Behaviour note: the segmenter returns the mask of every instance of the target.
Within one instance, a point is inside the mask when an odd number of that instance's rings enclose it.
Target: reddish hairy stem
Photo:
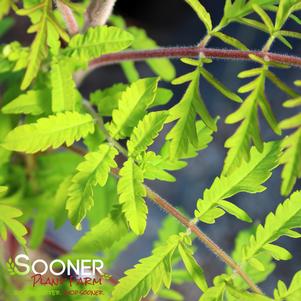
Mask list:
[[[57,0],[56,3],[58,9],[61,13],[65,21],[68,31],[71,34],[69,35],[74,35],[78,33],[79,31],[79,27],[73,13],[72,9],[60,0]]]
[[[108,65],[116,64],[125,61],[142,61],[153,58],[170,58],[193,57],[198,57],[200,53],[204,54],[207,58],[212,58],[230,60],[251,60],[248,55],[252,54],[264,58],[268,58],[272,62],[285,64],[301,68],[301,58],[299,57],[255,50],[246,51],[226,49],[202,48],[193,46],[189,47],[170,47],[147,50],[139,50],[137,51],[133,50],[114,53],[104,55],[99,58],[95,59],[90,62],[90,67],[95,68]]]
[[[175,217],[181,223],[188,229],[197,236],[198,239],[211,251],[220,259],[235,271],[249,286],[252,291],[259,294],[264,294],[261,290],[249,277],[235,261],[224,251],[209,237],[184,215],[163,198],[154,191],[147,186],[145,186],[146,188],[148,198],[168,213]]]

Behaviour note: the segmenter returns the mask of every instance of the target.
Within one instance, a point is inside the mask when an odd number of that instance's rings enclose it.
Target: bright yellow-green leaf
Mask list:
[[[157,78],[144,78],[146,79],[141,79],[135,82],[122,93],[119,101],[118,108],[113,111],[112,116],[112,121],[109,127],[109,131],[112,136],[116,138],[123,138],[131,135],[132,130],[145,115],[146,113],[146,109],[151,106],[154,101],[157,92],[158,80]]]
[[[109,215],[103,219],[82,237],[79,240],[73,247],[73,252],[84,252],[87,250],[92,253],[96,253],[108,249],[110,250],[113,244],[121,239],[125,235],[128,233],[128,227],[124,218],[120,212],[120,208],[116,206]]]
[[[143,172],[145,179],[154,180],[158,179],[158,180],[170,182],[174,182],[176,181],[175,177],[168,173],[166,170],[177,170],[182,168],[186,166],[186,162],[178,161],[172,161],[167,158],[163,156],[157,155],[153,152],[151,151],[149,152],[148,152],[143,156],[142,163]]]
[[[183,156],[187,153],[190,143],[197,148],[198,140],[196,126],[196,118],[198,114],[204,123],[212,130],[216,131],[217,129],[215,121],[210,115],[199,92],[199,79],[200,75],[198,67],[193,73],[193,77],[184,95],[178,104],[171,108],[169,112],[169,116],[167,122],[177,121],[173,128],[166,136],[166,140],[170,141],[170,154],[171,158],[179,158]]]
[[[159,111],[157,112],[152,112],[145,116],[138,124],[134,129],[131,135],[130,140],[128,140],[127,144],[129,155],[134,157],[146,150],[148,146],[152,144],[154,139],[156,138],[162,129],[168,115],[168,111]]]
[[[116,149],[106,144],[102,144],[97,151],[88,153],[85,157],[83,162],[80,163],[77,168],[77,172],[72,179],[72,183],[69,189],[69,196],[66,204],[66,208],[68,211],[68,216],[72,223],[77,229],[81,229],[81,221],[85,218],[87,211],[91,209],[94,205],[93,192],[93,187],[98,184],[102,187],[106,184],[111,167],[116,169],[117,165],[114,159],[118,152]]]
[[[142,235],[144,233],[146,226],[146,221],[148,210],[144,199],[143,199],[146,195],[146,190],[143,184],[144,177],[143,176],[143,171],[130,157],[124,164],[119,174],[120,178],[118,182],[118,186],[119,202],[122,206],[122,211],[123,211],[129,225],[133,232],[138,235]]]
[[[277,135],[281,135],[281,133],[282,133],[280,128],[269,103],[265,96],[266,95],[259,95],[258,102],[258,103],[265,118],[271,128]]]
[[[249,70],[242,74],[242,77],[248,77],[259,73],[257,77],[253,80],[240,88],[238,92],[251,92],[247,97],[238,110],[226,117],[226,123],[232,124],[240,122],[242,123],[240,125],[232,136],[226,140],[225,147],[229,149],[224,165],[223,174],[229,174],[243,162],[249,160],[249,153],[251,145],[254,144],[259,151],[262,151],[263,142],[260,134],[259,125],[258,108],[260,108],[266,120],[274,132],[279,135],[281,134],[281,130],[275,117],[267,100],[265,88],[266,77],[268,73],[267,69],[270,63],[268,63],[256,56],[250,54],[250,58],[258,63],[263,64],[260,71],[256,69]]]
[[[241,124],[236,131],[231,137],[227,139],[225,143],[225,147],[229,149],[227,156],[225,160],[223,171],[224,174],[228,174],[233,172],[244,160],[248,161],[251,141],[252,141],[260,151],[262,148],[262,142],[259,131],[258,119],[257,115],[258,109],[257,111],[256,95],[251,93],[238,110],[227,117],[226,123],[234,123],[238,122],[242,120]]]
[[[39,30],[31,46],[29,58],[28,56],[28,64],[24,78],[21,85],[21,89],[24,90],[29,87],[32,81],[37,75],[39,71],[40,66],[43,60],[47,57],[48,51],[47,44],[46,46],[47,36],[47,25],[46,21],[47,15],[46,13],[42,18],[39,26]]]
[[[51,70],[50,77],[51,75],[52,95],[52,110],[55,114],[57,112],[70,111],[74,111],[76,103],[76,92],[75,83],[72,76],[72,69],[69,63],[66,59],[58,57],[53,57],[51,65]]]
[[[135,66],[135,63],[131,61],[126,61],[121,63],[121,66],[126,77],[129,83],[132,83],[138,80],[139,80],[140,76],[138,71],[137,70]]]
[[[53,5],[51,0],[42,0],[39,4],[28,8],[28,9],[19,10],[18,13],[22,15],[29,15],[33,24],[27,31],[28,33],[32,33],[36,32],[36,35],[32,43],[30,48],[30,52],[29,56],[27,60],[27,68],[21,85],[21,89],[24,90],[28,88],[32,82],[36,77],[40,69],[40,67],[44,59],[46,59],[48,54],[48,45],[55,52],[57,52],[60,45],[60,36],[64,41],[68,42],[69,37],[65,31],[61,27],[58,23],[53,15],[52,9],[52,5]]]
[[[280,124],[279,124],[282,129],[289,129],[299,127],[301,126],[301,113],[298,114],[292,117],[286,119],[280,122]]]
[[[228,202],[225,202],[226,199],[240,192],[256,193],[264,191],[266,189],[262,184],[272,175],[271,171],[278,166],[281,153],[280,146],[280,142],[270,142],[265,144],[262,152],[259,152],[254,146],[251,150],[250,158],[249,162],[245,162],[238,168],[239,172],[235,172],[235,170],[228,176],[223,175],[216,178],[210,188],[206,189],[203,194],[203,198],[198,200],[195,214],[202,222],[213,223],[216,218],[222,215],[224,210],[245,221],[250,221],[249,216],[241,209]],[[216,210],[217,207],[223,210]]]
[[[7,238],[7,228],[12,232],[14,236],[21,245],[25,245],[26,244],[26,240],[23,236],[27,234],[27,230],[25,226],[16,219],[17,218],[23,215],[22,211],[16,208],[9,206],[0,204],[0,213],[1,211],[0,220],[0,231],[2,239],[6,240]]]
[[[260,75],[261,71],[262,73],[262,68],[252,68],[254,69],[245,70],[241,72],[238,74],[238,78],[245,78],[254,77]]]
[[[269,213],[265,221],[265,225],[257,225],[256,234],[251,236],[249,243],[244,248],[244,260],[250,262],[257,260],[259,266],[260,262],[255,256],[261,252],[269,252],[272,257],[279,260],[286,260],[290,258],[288,251],[282,248],[272,245],[272,243],[282,236],[290,236],[290,230],[301,227],[301,192],[297,191],[290,196],[291,197],[278,206],[275,213]]]
[[[204,273],[202,269],[196,261],[193,256],[193,253],[191,249],[191,246],[186,245],[184,242],[180,242],[179,246],[178,244],[178,249],[185,266],[188,272],[195,284],[199,287],[202,292],[206,291],[208,287]]]
[[[263,21],[267,27],[270,33],[273,33],[274,29],[274,25],[272,21],[268,15],[259,5],[255,4],[254,3],[253,8],[255,11],[260,17]]]
[[[247,46],[246,46],[241,42],[235,38],[227,35],[221,32],[213,32],[212,35],[216,37],[225,43],[234,47],[241,50],[248,50]]]
[[[124,276],[114,288],[112,295],[112,300],[117,301],[139,301],[143,297],[147,296],[150,290],[153,290],[156,294],[163,284],[169,289],[171,281],[171,274],[172,270],[171,261],[173,254],[179,243],[179,236],[174,235],[169,238],[167,242],[161,244],[156,248],[153,251],[152,255],[146,258],[141,259],[139,263],[135,265],[133,269],[126,271]]]
[[[4,114],[20,114],[41,115],[39,114],[50,112],[50,102],[51,102],[49,90],[28,90],[25,94],[21,94],[16,98],[11,101],[1,109]]]
[[[287,287],[283,281],[279,280],[278,282],[277,289],[274,290],[274,296],[275,300],[285,300],[290,301],[299,300],[301,295],[301,271],[298,271],[294,276],[288,288]]]
[[[290,135],[284,138],[283,143],[284,152],[282,157],[280,163],[284,165],[282,173],[282,177],[281,194],[287,196],[291,192],[295,184],[297,179],[301,177],[301,127],[294,132]]]
[[[34,153],[39,151],[43,151],[51,147],[53,148],[57,148],[64,144],[68,146],[94,132],[94,121],[89,114],[82,114],[75,112],[67,112],[63,113],[60,113],[43,118],[38,119],[36,123],[28,124],[19,126],[9,132],[3,142],[2,146],[7,149],[10,150],[28,153]]]
[[[65,50],[65,54],[84,61],[87,61],[105,54],[120,51],[130,46],[133,40],[133,38],[131,34],[123,30],[116,27],[100,26],[93,28],[89,28],[85,34],[78,34],[71,38],[67,48]]]
[[[197,14],[200,19],[204,24],[208,32],[210,32],[212,29],[212,23],[210,15],[206,10],[204,6],[198,1],[200,0],[185,0],[193,9]]]
[[[277,260],[288,260],[292,258],[292,254],[290,252],[283,248],[279,246],[271,244],[267,244],[262,248],[265,250],[266,250],[272,254],[273,258],[274,258]]]

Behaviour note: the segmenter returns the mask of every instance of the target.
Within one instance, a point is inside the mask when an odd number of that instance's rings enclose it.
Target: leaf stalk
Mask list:
[[[93,69],[100,67],[117,64],[127,61],[142,61],[154,58],[168,58],[173,59],[186,57],[197,58],[201,52],[208,58],[214,59],[231,60],[244,60],[251,61],[249,55],[252,54],[262,58],[268,58],[271,62],[289,65],[294,67],[301,68],[301,57],[297,56],[293,56],[269,52],[254,50],[247,51],[227,49],[209,48],[200,48],[197,46],[190,46],[186,47],[165,47],[147,50],[132,50],[108,54],[102,56],[89,62],[90,68]]]

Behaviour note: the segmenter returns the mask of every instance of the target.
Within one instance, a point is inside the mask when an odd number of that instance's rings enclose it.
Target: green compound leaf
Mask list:
[[[78,34],[72,37],[67,47],[64,52],[65,54],[74,58],[79,59],[85,62],[98,57],[105,54],[120,51],[130,46],[133,40],[133,38],[131,34],[123,30],[116,27],[100,26],[93,28],[89,28],[85,34]]]
[[[280,126],[283,129],[289,129],[299,127],[301,127],[301,113],[298,114],[290,118],[284,119],[286,120],[281,121]]]
[[[196,118],[198,114],[204,123],[213,131],[217,130],[216,124],[214,120],[210,115],[201,97],[199,90],[199,76],[200,78],[199,67],[190,75],[192,76],[191,81],[185,93],[180,102],[169,110],[169,115],[167,122],[177,121],[175,125],[167,135],[165,140],[170,140],[170,156],[172,159],[179,158],[187,153],[190,144],[197,148],[198,144],[198,139],[196,125]]]
[[[28,88],[33,80],[35,79],[40,69],[42,62],[47,58],[48,54],[48,46],[54,51],[52,52],[57,52],[60,45],[60,38],[67,42],[69,41],[69,36],[62,28],[54,16],[52,10],[52,5],[53,5],[51,0],[43,0],[42,2],[36,5],[32,6],[27,9],[19,9],[16,14],[23,15],[29,15],[33,24],[28,30],[29,34],[30,33],[36,32],[36,35],[32,43],[30,48],[30,52],[29,56],[27,60],[27,68],[21,85],[21,89],[24,90]]]
[[[189,144],[186,152],[181,153],[181,154],[178,159],[187,159],[192,158],[197,156],[199,151],[200,151],[207,148],[210,142],[212,142],[213,138],[213,131],[208,128],[204,123],[203,121],[199,120],[196,123],[197,138],[198,140],[196,146]],[[163,157],[168,158],[169,158],[170,153],[171,141],[167,141],[163,147],[161,151]],[[174,162],[178,162],[180,161],[176,161]]]
[[[240,50],[248,51],[246,50],[248,50],[247,46],[246,46],[241,42],[235,38],[227,35],[223,33],[219,32],[213,32],[212,35],[216,37],[225,43],[234,47]]]
[[[123,92],[119,101],[118,108],[113,111],[112,116],[112,121],[109,127],[109,131],[112,136],[113,137],[118,139],[130,136],[133,129],[138,123],[146,114],[146,110],[154,101],[157,92],[158,78],[145,78],[137,81],[132,84]]]
[[[22,211],[16,208],[9,206],[0,204],[0,210],[1,214],[0,219],[0,234],[3,240],[7,240],[7,228],[11,231],[14,236],[19,243],[24,246],[26,243],[26,241],[24,237],[27,233],[27,230],[25,226],[20,222],[15,218],[17,218],[23,215]]]
[[[122,210],[128,222],[130,227],[135,234],[140,235],[144,233],[146,226],[146,221],[148,210],[145,202],[143,198],[146,196],[146,191],[142,181],[144,181],[143,170],[135,163],[133,159],[129,158],[124,164],[122,168],[119,173],[120,177],[117,188],[119,196],[119,203],[122,204]]]
[[[172,289],[171,288],[167,289],[161,288],[156,295],[159,297],[165,299],[163,300],[178,301],[182,301],[184,300],[184,296],[179,292]]]
[[[33,42],[31,46],[30,53],[28,60],[28,64],[24,78],[21,85],[21,89],[24,90],[29,87],[32,81],[37,75],[39,71],[40,66],[43,60],[47,57],[48,53],[47,38],[47,19],[49,12],[51,8],[51,0],[45,0],[44,5],[43,12],[41,18],[38,23],[37,33]]]
[[[125,272],[126,276],[121,279],[113,291],[111,301],[137,301],[144,297],[152,290],[156,293],[161,287],[163,282],[165,287],[169,288],[171,283],[171,274],[172,270],[171,259],[175,250],[178,246],[180,238],[174,235],[169,238],[167,242],[161,244],[153,250],[152,255],[146,258],[141,259],[139,263],[132,269]]]
[[[114,243],[118,241],[125,236],[128,232],[128,227],[123,215],[121,213],[121,208],[115,207],[108,216],[103,219],[82,237],[80,239],[74,246],[73,249],[74,252],[84,252],[87,250],[92,253],[96,253],[107,249],[110,250]]]
[[[275,0],[226,0],[224,10],[224,14],[219,26],[222,27],[232,22],[239,21],[241,21],[243,17],[244,17],[253,12],[254,12],[253,5],[257,5],[264,9],[269,8],[270,8],[275,4]]]
[[[284,300],[291,301],[297,300],[300,299],[301,295],[301,271],[299,271],[294,275],[289,287],[287,287],[285,283],[283,281],[279,280],[277,286],[277,287],[274,291],[274,297],[276,301]]]
[[[270,33],[273,33],[274,29],[274,25],[272,20],[271,20],[269,16],[259,5],[255,4],[253,4],[253,8],[254,10],[260,17],[265,24],[267,28]]]
[[[283,144],[284,152],[282,157],[281,162],[284,166],[282,173],[282,178],[281,193],[286,196],[290,194],[295,184],[297,179],[301,177],[301,151],[300,153],[301,145],[301,113],[298,113],[294,116],[286,119],[280,122],[280,127],[283,129],[287,129],[296,128],[296,130],[289,135],[283,139]],[[284,102],[283,106],[289,108],[293,108],[301,106],[301,99],[299,95],[290,95],[294,97],[294,98]],[[294,85],[300,86],[300,81],[296,81]]]
[[[112,116],[112,114],[113,110],[118,108],[118,102],[121,97],[122,93],[126,90],[128,86],[125,84],[121,83],[117,83],[112,86],[102,90],[96,90],[95,92],[91,93],[89,97],[89,101],[93,104],[96,105],[100,115],[103,116]]]
[[[120,64],[125,75],[129,83],[132,83],[138,80],[139,80],[140,76],[139,73],[136,68],[134,62],[128,61],[124,61],[126,62],[121,62],[121,64]]]
[[[197,14],[200,19],[204,24],[208,32],[210,32],[212,29],[212,23],[210,15],[206,10],[203,5],[198,1],[200,0],[185,0],[193,9]]]
[[[263,253],[258,256],[258,261],[261,263],[259,264],[264,266],[264,269],[262,270],[255,269],[252,265],[248,263],[244,263],[244,270],[248,275],[256,284],[264,281],[274,270],[276,266],[272,259],[274,259],[267,253]],[[250,238],[255,232],[257,226],[253,226],[249,229],[240,231],[235,240],[235,247],[231,255],[234,260],[239,263],[243,261],[243,249],[249,242]],[[235,287],[239,287],[243,289],[248,289],[248,285],[240,277],[235,278],[233,283]],[[227,275],[233,275],[233,271],[227,266]]]
[[[187,165],[186,162],[180,161],[172,161],[167,158],[163,156],[157,155],[153,152],[152,151],[148,152],[144,155],[141,163],[141,167],[143,168],[144,177],[145,179],[154,180],[158,180],[170,182],[174,182],[176,181],[175,177],[168,173],[166,170],[176,170],[181,169]]]
[[[113,160],[118,153],[116,149],[106,144],[99,145],[98,151],[88,153],[84,158],[84,161],[79,164],[77,168],[77,172],[72,179],[72,183],[69,189],[69,196],[66,204],[66,208],[68,211],[68,216],[74,226],[79,230],[81,229],[80,224],[85,217],[87,213],[94,205],[93,192],[93,187],[97,185],[97,184],[102,187],[106,185],[109,174],[111,168],[116,168],[118,164]]]
[[[263,295],[258,294],[254,293],[250,293],[246,291],[242,291],[238,289],[231,286],[232,285],[227,285],[227,291],[231,296],[235,298],[234,300],[252,301],[256,300],[257,301],[272,301],[274,300],[270,298]]]
[[[238,172],[234,172],[228,176],[217,177],[214,181],[210,188],[205,190],[203,195],[203,199],[198,200],[197,205],[197,209],[195,212],[195,216],[205,223],[214,223],[215,219],[223,215],[226,211],[231,214],[244,221],[250,222],[251,220],[249,216],[241,209],[232,203],[224,201],[226,199],[241,192],[255,193],[264,191],[266,189],[262,184],[272,175],[271,171],[278,166],[281,153],[280,142],[269,142],[264,145],[262,152],[257,151],[254,147],[252,148],[249,162],[244,162],[240,167]]]
[[[253,143],[260,152],[263,146],[263,142],[260,134],[258,114],[258,107],[260,108],[265,118],[272,129],[277,135],[281,135],[281,130],[267,100],[265,93],[265,82],[267,73],[266,69],[268,65],[261,58],[249,55],[251,58],[257,62],[264,64],[258,76],[253,80],[239,89],[239,92],[243,93],[252,91],[247,97],[238,110],[231,114],[226,119],[226,123],[231,124],[241,122],[240,126],[232,136],[226,140],[225,147],[229,149],[224,165],[223,174],[230,174],[244,161],[248,161],[250,156],[250,147]],[[254,76],[260,71],[256,69],[252,69],[239,74],[240,77],[245,77]]]
[[[65,59],[57,57],[53,57],[51,65],[51,72],[50,72],[52,91],[52,112],[57,113],[55,112],[70,111],[74,111],[76,102],[75,98],[76,96],[76,90],[75,83],[72,76],[73,71],[69,62]]]
[[[280,160],[280,163],[284,165],[282,173],[282,178],[281,193],[286,196],[290,194],[295,184],[297,179],[301,177],[301,151],[300,153],[301,145],[301,127],[294,132],[290,135],[284,138],[282,145],[284,149],[283,155]]]
[[[23,125],[17,127],[8,133],[2,145],[5,149],[28,153],[35,153],[39,151],[43,151],[51,147],[56,149],[65,143],[68,146],[94,132],[94,121],[89,114],[82,114],[75,112],[66,112],[64,113],[60,113],[43,118],[38,119],[36,123]]]
[[[223,283],[209,288],[208,288],[206,292],[200,297],[199,301],[218,300],[218,301],[222,300],[223,301],[223,297],[225,294],[225,284]]]
[[[202,269],[196,261],[193,256],[193,252],[191,248],[191,241],[188,245],[184,242],[180,242],[178,246],[179,253],[188,272],[194,282],[199,288],[203,292],[207,290],[208,288],[207,282],[204,273]]]
[[[123,92],[127,89],[128,85],[121,83],[119,83],[103,90],[96,90],[95,92],[91,93],[89,98],[91,103],[96,105],[101,116],[112,116],[113,110],[118,108],[118,103],[121,96]],[[168,89],[164,88],[158,88],[155,98],[153,102],[150,106],[150,108],[161,105],[165,105],[169,102],[173,95],[172,91]]]
[[[293,12],[294,12],[301,9],[301,6],[299,1],[297,0],[281,0],[280,2],[279,0],[279,5],[277,11],[275,25],[275,29],[277,30],[281,29],[289,17],[293,17]]]
[[[293,230],[293,229],[301,227],[301,191],[296,191],[291,196],[291,197],[278,206],[275,213],[269,213],[265,221],[265,225],[259,225],[256,230],[256,234],[251,237],[249,242],[244,249],[244,260],[247,261],[256,268],[260,268],[260,265],[253,264],[251,260],[254,260],[260,262],[256,256],[262,252],[268,252],[271,256],[277,260],[287,260],[291,258],[290,254],[287,250],[271,243],[277,240],[282,236],[288,236],[294,238],[300,237],[301,235]],[[264,269],[263,264],[262,267]]]
[[[130,140],[128,140],[127,144],[129,155],[134,157],[145,151],[147,147],[151,145],[162,129],[168,115],[168,111],[160,111],[158,112],[152,112],[146,115],[138,124],[134,129],[131,135]]]
[[[51,102],[49,90],[45,89],[46,90],[28,90],[25,94],[21,94],[17,97],[11,101],[2,108],[2,112],[5,114],[20,114],[39,115],[45,113],[50,112],[50,102]]]

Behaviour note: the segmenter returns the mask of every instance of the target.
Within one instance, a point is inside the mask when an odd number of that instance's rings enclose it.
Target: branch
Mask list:
[[[104,25],[106,24],[111,14],[112,14],[113,8],[117,0],[91,0],[90,4],[87,9],[86,14],[86,23],[85,28],[87,28],[91,26],[94,27]]]
[[[144,185],[146,189],[147,193],[147,197],[166,212],[171,215],[175,218],[188,229],[197,236],[198,239],[211,251],[223,262],[233,269],[248,285],[253,292],[260,294],[264,294],[260,289],[249,277],[234,260],[213,241],[192,222],[184,215],[174,207],[166,200],[146,185]],[[67,148],[74,152],[83,156],[86,154],[86,151],[80,148],[73,145],[73,146]],[[111,172],[115,177],[119,178],[119,168],[112,168]]]
[[[252,50],[250,51],[246,51],[226,49],[202,48],[192,46],[190,47],[170,47],[147,50],[132,51],[132,50],[115,53],[107,54],[91,61],[90,66],[92,69],[108,65],[117,64],[126,61],[142,61],[153,58],[169,58],[173,59],[175,58],[190,57],[194,58],[199,56],[200,53],[204,54],[207,58],[230,60],[251,60],[249,56],[251,54],[268,59],[272,62],[284,64],[301,68],[301,58],[297,56],[284,55],[276,53]]]
[[[255,293],[263,294],[259,287],[258,287],[232,258],[204,233],[196,226],[194,220],[190,220],[184,215],[174,207],[166,200],[146,185],[144,185],[147,193],[147,197],[151,200],[157,205],[169,214],[173,216],[181,223],[190,231],[196,235],[200,241],[222,261],[230,267],[240,275]],[[93,107],[88,101],[84,101],[84,105],[85,107],[93,117],[100,128],[104,133],[107,140],[110,143],[114,146],[127,158],[128,154],[127,150],[120,145],[118,141],[114,140],[109,134],[104,126],[103,121],[99,114],[95,111]],[[115,177],[119,178],[119,168],[114,168],[110,171]],[[85,155],[85,151],[78,148],[73,149],[73,145],[70,149],[79,154]]]
[[[79,31],[79,27],[76,20],[74,15],[72,9],[60,0],[57,0],[56,3],[58,9],[62,15],[65,21],[68,31],[71,34],[69,35],[74,35],[78,33]]]

